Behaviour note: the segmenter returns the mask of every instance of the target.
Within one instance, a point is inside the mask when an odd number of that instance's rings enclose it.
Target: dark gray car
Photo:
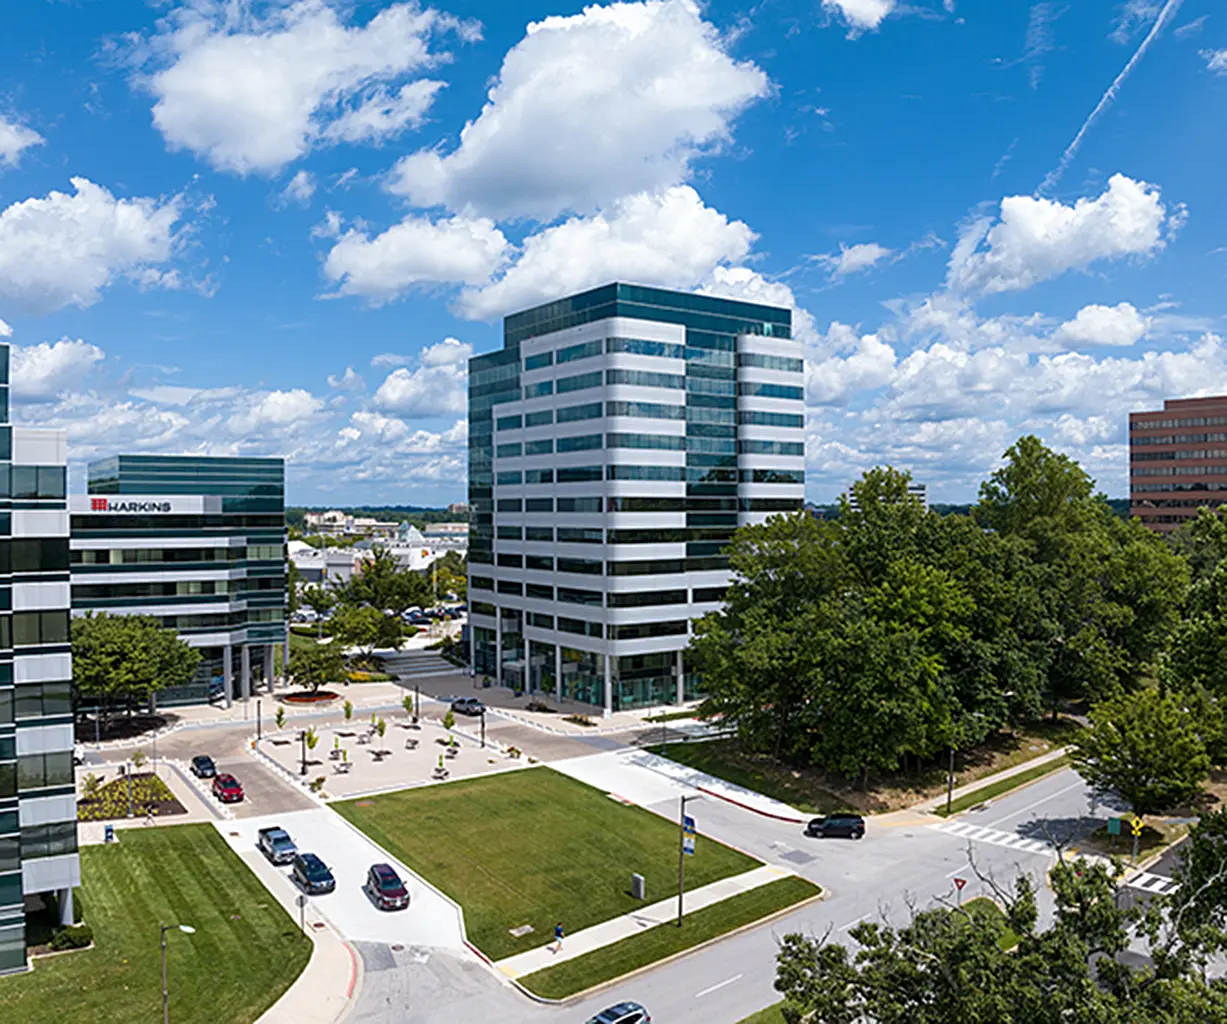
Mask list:
[[[271,863],[279,865],[292,862],[297,854],[296,846],[287,832],[279,826],[260,828],[257,834],[257,847]]]
[[[812,819],[805,829],[805,835],[812,837],[843,837],[858,840],[865,834],[865,822],[862,816],[855,814],[848,813],[844,814],[834,814]]]

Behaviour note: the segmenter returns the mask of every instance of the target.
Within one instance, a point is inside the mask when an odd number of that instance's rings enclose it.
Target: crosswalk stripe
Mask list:
[[[934,830],[976,842],[981,842],[1027,853],[1042,854],[1050,852],[1049,845],[1042,841],[1024,838],[1016,834],[994,829],[972,825],[965,822],[949,822],[929,825]]]

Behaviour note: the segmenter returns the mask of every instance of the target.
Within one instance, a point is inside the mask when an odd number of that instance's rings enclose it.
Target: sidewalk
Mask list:
[[[651,927],[676,920],[678,900],[673,896],[626,915],[606,921],[566,937],[561,951],[554,952],[552,943],[497,961],[494,966],[513,979],[571,959],[638,934]],[[788,877],[791,873],[779,868],[766,865],[686,893],[683,900],[684,912],[690,913],[782,878]]]
[[[309,963],[296,980],[274,1005],[258,1018],[258,1024],[331,1024],[341,1019],[361,984],[361,961],[353,949],[326,927],[314,931],[311,936],[314,946]]]

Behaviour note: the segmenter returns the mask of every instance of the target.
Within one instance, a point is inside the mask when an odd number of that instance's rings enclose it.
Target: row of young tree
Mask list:
[[[1208,511],[1171,544],[1139,523],[1116,515],[1078,464],[1027,435],[1006,451],[1003,465],[980,487],[980,499],[969,515],[939,515],[907,497],[907,474],[876,468],[854,485],[836,520],[819,521],[803,511],[738,531],[729,551],[734,579],[723,609],[698,620],[693,646],[707,694],[705,711],[722,715],[749,747],[785,761],[860,780],[978,744],[1002,728],[1080,703],[1097,704],[1135,693],[1159,680],[1158,697],[1214,710],[1227,693],[1227,524]],[[1207,730],[1200,743],[1216,742]]]

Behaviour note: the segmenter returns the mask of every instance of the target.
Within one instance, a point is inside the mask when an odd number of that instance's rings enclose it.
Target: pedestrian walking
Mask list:
[[[562,948],[564,934],[562,922],[561,921],[556,924],[554,931],[555,946],[554,952],[560,952]]]

